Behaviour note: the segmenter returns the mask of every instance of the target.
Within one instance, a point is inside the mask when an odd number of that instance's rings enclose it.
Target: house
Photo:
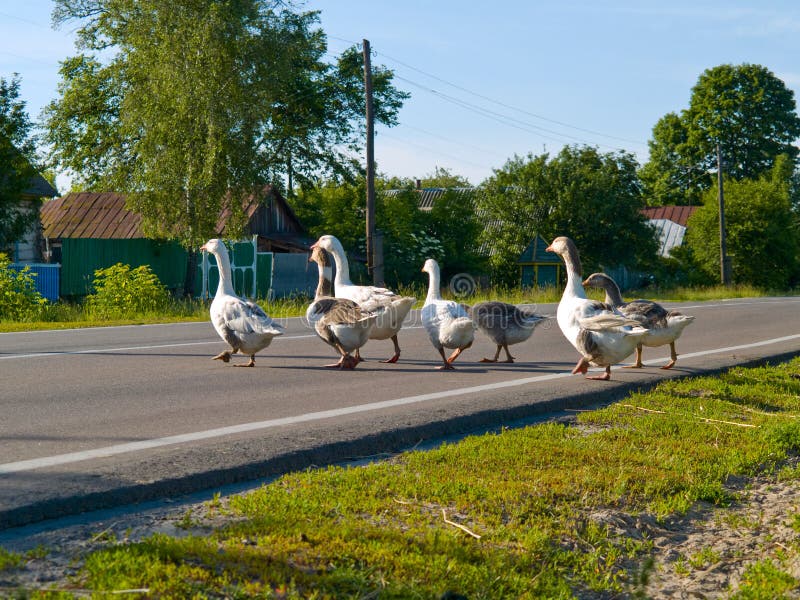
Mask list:
[[[41,232],[38,219],[20,239],[14,241],[10,247],[3,251],[7,252],[12,263],[32,264],[41,262],[42,257],[40,252]],[[23,191],[21,209],[28,211],[36,211],[43,198],[54,198],[58,193],[55,188],[44,179],[41,175],[37,174],[31,180],[29,186]]]
[[[682,245],[685,235],[689,218],[700,207],[694,206],[666,205],[668,206],[650,207],[641,210],[652,227],[656,229],[659,241],[659,256],[666,258],[670,256],[672,249]]]
[[[521,286],[526,287],[532,287],[559,286],[562,280],[562,272],[565,273],[561,257],[545,250],[550,244],[537,234],[522,253],[517,261],[520,267]]]
[[[148,264],[164,285],[173,290],[180,290],[183,286],[188,255],[178,242],[145,238],[142,229],[142,216],[126,207],[126,195],[112,192],[81,192],[68,194],[45,203],[40,212],[42,224],[43,254],[48,263],[61,263],[60,295],[65,296],[80,296],[90,293],[95,271],[120,262],[133,266]],[[256,255],[269,255],[269,259],[250,256],[248,267],[252,272],[252,279],[259,281],[249,295],[266,295],[272,283],[273,253],[305,253],[312,242],[295,214],[277,190],[268,185],[262,198],[251,196],[243,207],[247,219],[246,234],[255,239]],[[217,235],[224,238],[230,213],[223,209],[217,223]],[[293,263],[304,264],[306,254],[299,254]]]

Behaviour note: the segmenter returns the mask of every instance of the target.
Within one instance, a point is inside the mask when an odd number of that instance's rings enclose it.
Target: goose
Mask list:
[[[238,297],[233,290],[230,261],[227,250],[223,242],[218,239],[211,239],[199,248],[212,254],[216,257],[219,273],[218,288],[210,307],[211,322],[223,341],[229,344],[230,349],[219,354],[213,358],[228,363],[232,354],[239,353],[250,355],[250,361],[244,365],[238,364],[234,366],[254,367],[256,353],[270,345],[273,338],[284,333],[283,327],[274,322],[256,303]]]
[[[607,304],[587,299],[581,280],[581,265],[578,251],[573,241],[567,237],[557,237],[546,250],[560,255],[566,266],[567,276],[567,283],[557,309],[557,321],[563,334],[582,356],[571,373],[587,374],[589,365],[606,368],[602,375],[587,377],[589,379],[610,380],[611,365],[619,362],[632,354],[640,340],[648,333],[636,320],[626,317]]]
[[[694,321],[694,316],[684,315],[677,311],[668,311],[658,303],[647,300],[635,300],[627,303],[623,301],[618,285],[611,277],[603,273],[594,273],[583,281],[583,286],[600,288],[605,291],[605,302],[614,307],[624,315],[637,321],[644,327],[648,328],[649,332],[636,347],[636,362],[627,368],[642,368],[642,346],[655,347],[670,344],[670,361],[661,369],[671,369],[675,364],[678,356],[675,347],[675,342],[681,335],[685,327]]]
[[[514,363],[514,357],[510,355],[508,346],[526,341],[532,334],[537,325],[550,317],[522,310],[515,305],[497,301],[478,302],[467,310],[478,328],[497,345],[496,353],[493,359],[482,358],[480,362],[491,363],[498,362],[501,348],[505,350],[506,358],[505,363]]]
[[[314,300],[307,308],[306,319],[313,327],[318,336],[325,342],[336,349],[341,355],[339,362],[325,367],[354,369],[359,362],[349,353],[364,345],[367,341],[371,330],[378,315],[366,313],[353,301],[346,299],[338,299],[331,296],[331,267],[326,254],[321,248],[317,247],[312,249],[309,262],[316,262],[318,266],[319,280]]]
[[[474,338],[475,325],[463,305],[450,300],[442,300],[440,292],[440,270],[437,262],[433,259],[427,259],[422,270],[429,274],[429,290],[421,313],[423,324],[433,345],[439,352],[443,361],[443,365],[437,368],[443,370],[453,370],[452,362],[459,356],[462,351],[472,345]],[[444,348],[455,349],[449,358],[445,357]]]
[[[397,363],[401,353],[397,335],[412,307],[416,302],[416,298],[408,296],[401,296],[386,288],[371,286],[354,285],[350,280],[348,260],[340,241],[334,235],[323,235],[310,248],[319,247],[333,255],[336,267],[334,286],[334,297],[352,300],[369,313],[375,312],[380,308],[385,309],[378,316],[369,338],[378,340],[391,339],[394,345],[394,355],[381,363]],[[359,349],[356,349],[356,359],[361,360]]]

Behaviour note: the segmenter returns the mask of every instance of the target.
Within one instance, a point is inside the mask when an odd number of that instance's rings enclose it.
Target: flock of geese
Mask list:
[[[618,285],[607,274],[595,273],[582,282],[579,254],[573,240],[558,236],[546,250],[561,255],[566,267],[567,283],[557,309],[556,319],[563,334],[581,356],[572,372],[586,374],[590,366],[605,368],[604,372],[588,379],[610,380],[611,366],[636,353],[635,367],[642,368],[642,346],[670,345],[671,359],[663,368],[670,369],[676,362],[675,342],[694,317],[667,310],[648,299],[623,302]],[[314,300],[307,308],[306,319],[320,338],[339,353],[339,361],[327,367],[353,369],[361,361],[360,348],[370,340],[392,339],[394,354],[383,362],[396,363],[401,353],[397,335],[416,300],[410,296],[401,296],[385,288],[352,284],[349,275],[349,265],[343,247],[336,237],[324,234],[312,246],[310,260],[318,265],[319,278]],[[421,270],[429,276],[428,292],[421,314],[423,325],[442,360],[441,370],[452,370],[455,359],[473,343],[476,329],[482,331],[498,347],[494,358],[485,358],[480,362],[498,362],[501,350],[505,350],[506,362],[514,363],[508,347],[528,340],[538,324],[550,317],[523,310],[511,304],[495,301],[483,302],[470,306],[442,298],[440,291],[440,270],[436,260],[428,259]],[[285,331],[255,303],[238,297],[234,292],[228,251],[222,241],[213,238],[200,248],[216,256],[219,273],[218,289],[210,308],[211,322],[220,336],[230,347],[213,358],[228,363],[234,353],[249,355],[249,362],[238,366],[255,366],[255,354],[268,346],[273,339]],[[586,286],[602,288],[606,293],[605,302],[587,299]],[[333,281],[329,255],[333,257],[337,272]],[[447,357],[444,349],[453,351]]]

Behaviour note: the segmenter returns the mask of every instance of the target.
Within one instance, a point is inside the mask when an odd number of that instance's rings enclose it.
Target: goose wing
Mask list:
[[[235,298],[230,298],[222,305],[220,313],[225,326],[234,331],[244,334],[264,334],[279,335],[283,334],[283,327],[278,324],[264,312],[262,308],[253,302]]]

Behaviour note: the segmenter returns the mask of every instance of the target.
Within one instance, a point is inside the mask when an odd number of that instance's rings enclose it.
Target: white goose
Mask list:
[[[398,342],[397,335],[416,300],[414,297],[403,297],[386,288],[370,286],[354,285],[350,280],[348,260],[340,241],[332,235],[323,235],[310,248],[318,247],[332,254],[336,267],[336,272],[334,284],[334,294],[336,298],[344,298],[354,301],[364,310],[371,313],[383,309],[377,317],[375,324],[370,333],[369,339],[383,340],[391,338],[394,345],[394,355],[382,363],[395,363],[399,359],[401,351]],[[360,352],[356,349],[356,359],[360,360]]]
[[[464,306],[450,300],[443,300],[440,293],[440,270],[437,262],[433,259],[428,259],[425,263],[422,271],[429,274],[429,290],[421,313],[423,324],[433,345],[441,355],[444,364],[437,369],[450,370],[454,369],[452,363],[464,349],[469,348],[473,343],[476,326],[470,318]],[[455,349],[449,358],[445,357],[444,348]]]
[[[217,239],[211,239],[200,248],[216,256],[219,273],[219,282],[217,292],[210,307],[211,322],[222,339],[229,344],[231,348],[214,357],[214,360],[230,361],[231,355],[238,352],[250,356],[250,361],[245,365],[234,365],[238,366],[255,367],[254,357],[257,352],[269,346],[273,338],[284,333],[283,328],[272,320],[257,304],[238,297],[233,290],[230,261],[227,250],[223,242]]]
[[[559,254],[565,263],[567,272],[567,284],[557,309],[557,321],[563,334],[582,356],[571,373],[587,373],[589,365],[605,367],[605,374],[587,378],[591,379],[610,380],[610,367],[632,354],[640,340],[648,333],[647,329],[638,326],[638,322],[619,313],[607,304],[587,299],[581,280],[581,265],[578,251],[572,240],[566,237],[557,237],[546,250]]]
[[[320,247],[314,247],[308,262],[317,262],[319,273],[319,279],[314,301],[307,309],[306,318],[320,338],[339,352],[341,356],[339,362],[326,367],[354,369],[358,362],[350,353],[364,345],[368,340],[370,332],[376,320],[376,314],[365,313],[354,301],[331,297],[331,267],[326,254]]]
[[[594,273],[583,281],[583,286],[602,288],[605,292],[605,302],[618,310],[624,315],[637,321],[644,327],[648,328],[648,334],[641,340],[636,349],[636,362],[628,368],[642,368],[642,346],[655,347],[670,344],[670,361],[661,369],[671,369],[675,364],[678,356],[675,347],[675,342],[681,335],[685,327],[695,320],[694,316],[684,315],[677,311],[668,311],[658,303],[647,300],[635,300],[627,303],[623,301],[618,285],[611,277],[603,273]]]

